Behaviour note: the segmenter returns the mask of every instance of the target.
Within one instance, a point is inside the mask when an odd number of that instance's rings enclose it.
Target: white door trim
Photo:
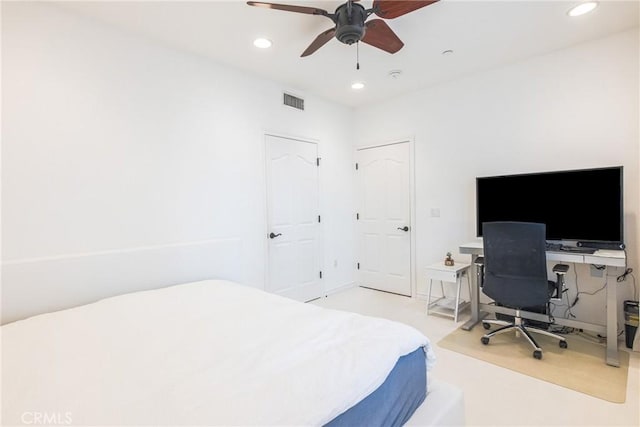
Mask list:
[[[416,222],[415,189],[415,146],[413,137],[407,137],[392,140],[385,142],[377,143],[356,147],[354,151],[354,159],[357,159],[357,152],[366,149],[376,148],[404,143],[409,143],[409,173],[410,221],[410,270],[411,292],[411,297],[416,299],[417,295],[416,242],[415,226]],[[357,240],[357,225],[355,215],[354,216],[354,236]],[[357,180],[355,168],[354,169],[354,182]]]

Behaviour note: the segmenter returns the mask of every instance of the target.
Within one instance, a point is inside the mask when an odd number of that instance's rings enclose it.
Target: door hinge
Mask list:
[[[318,215],[318,223],[322,222],[321,221],[321,217],[322,216]]]
[[[356,219],[359,220],[359,213],[356,214]]]
[[[355,163],[355,169],[358,170],[359,166],[358,167],[358,163]]]
[[[320,271],[319,274],[320,279],[322,279],[322,271]]]
[[[360,264],[358,261],[357,266],[358,271],[360,268]]]
[[[319,157],[315,160],[317,160],[317,166],[321,165],[320,164],[320,158]]]

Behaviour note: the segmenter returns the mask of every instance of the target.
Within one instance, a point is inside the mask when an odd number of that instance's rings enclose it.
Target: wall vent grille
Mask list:
[[[284,105],[292,107],[302,111],[304,111],[304,99],[297,97],[287,93],[283,93],[283,101]]]

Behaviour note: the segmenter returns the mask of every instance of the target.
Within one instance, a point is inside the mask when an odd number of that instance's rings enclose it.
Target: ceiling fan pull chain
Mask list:
[[[356,69],[358,70],[360,69],[359,60],[359,42],[356,43],[357,60]]]

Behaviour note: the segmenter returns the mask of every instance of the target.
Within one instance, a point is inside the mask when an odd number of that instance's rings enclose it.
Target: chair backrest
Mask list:
[[[546,254],[546,225],[538,223],[516,222],[488,222],[483,224],[483,239],[485,272],[483,292],[497,302],[506,306],[518,309],[546,304],[549,300]]]

